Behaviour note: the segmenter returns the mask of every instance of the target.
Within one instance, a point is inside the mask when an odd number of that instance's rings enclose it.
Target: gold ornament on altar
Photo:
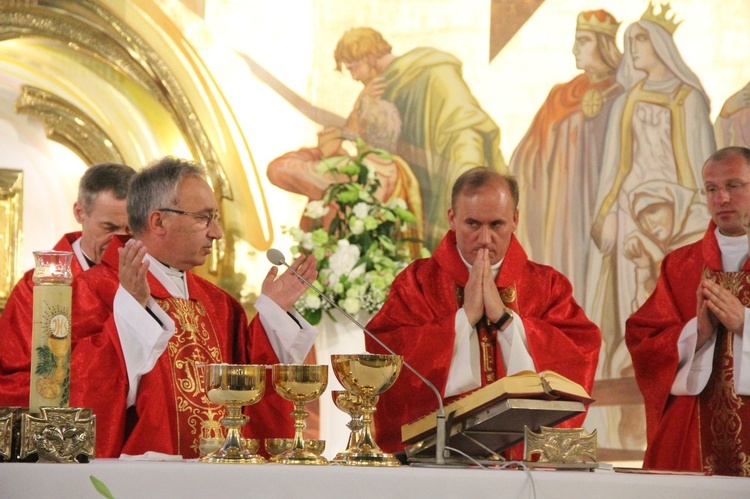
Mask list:
[[[375,442],[371,429],[372,423],[372,417],[379,395],[389,389],[397,379],[402,366],[402,357],[397,355],[363,354],[339,354],[331,356],[333,370],[337,378],[343,387],[353,395],[359,397],[361,406],[355,409],[361,413],[361,433],[355,446],[349,448],[343,453],[337,456],[337,462],[347,465],[368,466],[400,466],[400,462],[391,454],[383,452]]]
[[[249,418],[241,413],[242,407],[257,403],[265,394],[265,365],[208,364],[204,367],[204,386],[208,399],[215,404],[227,406],[227,414],[221,420],[221,425],[227,429],[227,435],[219,449],[201,457],[201,462],[218,463],[261,464],[266,462],[265,458],[256,454],[258,447],[258,440],[245,440],[241,435],[240,429],[247,424]],[[215,440],[207,441],[202,440],[203,451],[211,450],[206,447],[215,444]],[[216,438],[214,432],[213,437],[209,435],[208,438]]]
[[[0,462],[5,461],[10,461],[12,457],[13,428],[14,420],[14,411],[10,408],[4,407],[0,407]]]
[[[587,468],[596,467],[597,445],[596,430],[590,434],[582,428],[554,428],[541,426],[538,434],[526,427],[524,431],[524,459],[529,462],[537,455],[537,460],[530,464],[554,467],[582,467]],[[588,458],[595,463],[586,462],[584,458]]]
[[[84,462],[95,456],[96,416],[91,414],[91,409],[42,407],[40,418],[28,413],[21,414],[21,426],[20,437],[21,441],[19,458],[24,459],[33,454],[37,455],[39,463],[61,463]]]
[[[277,364],[272,367],[273,384],[276,391],[281,397],[294,403],[294,410],[291,414],[295,421],[295,434],[289,449],[273,457],[271,461],[283,464],[321,465],[329,464],[326,458],[316,453],[302,436],[305,425],[304,419],[308,417],[308,413],[304,409],[304,404],[320,397],[327,387],[328,381],[328,365],[292,364]],[[325,442],[321,441],[324,447]]]

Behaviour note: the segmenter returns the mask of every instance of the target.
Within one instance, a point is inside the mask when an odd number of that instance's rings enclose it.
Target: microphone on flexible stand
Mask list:
[[[392,355],[399,355],[377,337],[364,326],[306,279],[287,263],[281,251],[272,248],[267,251],[267,258],[274,265],[284,265],[333,307],[340,312],[353,323],[361,329],[366,335],[372,339]],[[442,397],[436,387],[425,377],[404,360],[401,364],[410,371],[434,392],[438,402],[439,407],[437,412],[436,431],[436,465],[445,465],[446,423],[446,419]]]

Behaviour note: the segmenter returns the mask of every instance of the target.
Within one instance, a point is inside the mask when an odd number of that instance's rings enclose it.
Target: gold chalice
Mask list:
[[[255,404],[263,397],[265,390],[265,365],[208,364],[205,368],[204,384],[208,399],[215,404],[227,406],[227,415],[221,419],[221,423],[227,430],[227,435],[221,448],[201,458],[201,462],[218,463],[238,463],[261,464],[267,462],[264,458],[255,454],[258,447],[258,441],[252,441],[253,445],[247,445],[239,429],[247,424],[248,417],[241,413],[242,406]]]
[[[265,449],[271,457],[271,462],[278,462],[279,456],[290,450],[294,442],[294,438],[266,438],[264,441]],[[318,456],[320,456],[325,451],[325,440],[313,439],[307,439],[304,441],[305,449]]]
[[[303,438],[303,431],[306,426],[304,420],[309,415],[304,409],[304,404],[320,397],[327,385],[328,377],[328,365],[292,364],[277,364],[272,367],[273,384],[276,391],[281,397],[294,403],[294,411],[290,414],[295,420],[295,435],[291,447],[282,454],[275,457],[274,461],[284,464],[309,464],[320,465],[329,463],[326,458],[311,451]]]
[[[340,354],[331,356],[332,362],[332,368],[341,385],[351,394],[361,397],[361,435],[355,447],[347,449],[346,453],[341,453],[341,460],[336,459],[339,464],[373,466],[400,466],[399,461],[391,454],[383,452],[374,441],[371,428],[372,422],[372,416],[378,396],[392,386],[400,372],[402,364],[402,357],[397,355],[363,354]]]
[[[338,453],[333,460],[333,462],[344,462],[351,453],[356,452],[362,439],[363,432],[362,413],[362,397],[344,390],[334,390],[332,394],[333,401],[337,408],[349,415],[351,419],[347,426],[350,430],[350,434],[346,450]]]

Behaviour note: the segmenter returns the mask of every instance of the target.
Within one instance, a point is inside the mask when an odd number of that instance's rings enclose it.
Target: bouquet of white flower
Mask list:
[[[382,158],[390,159],[390,155],[381,149],[364,149],[356,157],[344,156],[324,159],[318,166],[319,174],[330,173],[333,178],[347,180],[331,184],[325,191],[322,200],[309,201],[304,214],[315,221],[316,227],[308,233],[297,227],[283,227],[284,232],[290,234],[296,243],[291,249],[292,253],[313,254],[317,260],[318,280],[313,284],[352,316],[362,310],[373,313],[379,310],[386,298],[394,278],[412,259],[409,245],[422,242],[406,236],[409,224],[419,223],[403,199],[395,198],[386,203],[379,201],[375,195],[380,183],[372,168],[368,167],[363,161],[368,154],[376,154]],[[321,298],[312,290],[308,290],[295,305],[296,310],[312,324],[317,324],[325,311],[331,308],[330,304]],[[331,209],[336,212],[326,229],[323,225],[323,220]],[[429,254],[424,248],[421,255]]]

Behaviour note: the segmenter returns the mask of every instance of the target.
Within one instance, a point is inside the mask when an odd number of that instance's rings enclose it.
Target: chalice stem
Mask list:
[[[362,434],[361,439],[359,442],[359,448],[366,452],[379,451],[379,447],[375,442],[371,432],[372,420],[372,415],[375,409],[374,405],[372,403],[372,398],[368,396],[366,404],[363,405],[362,410]]]
[[[242,436],[241,435],[240,428],[246,424],[247,420],[241,413],[241,406],[231,404],[227,404],[227,415],[223,418],[221,422],[227,429],[227,436],[221,450],[225,452],[237,452],[243,448],[241,441]]]
[[[297,451],[304,451],[305,445],[303,436],[303,432],[306,426],[304,419],[308,417],[308,413],[304,409],[304,402],[295,402],[294,405],[295,409],[291,414],[295,421],[295,435],[293,444],[291,448],[292,452]]]

